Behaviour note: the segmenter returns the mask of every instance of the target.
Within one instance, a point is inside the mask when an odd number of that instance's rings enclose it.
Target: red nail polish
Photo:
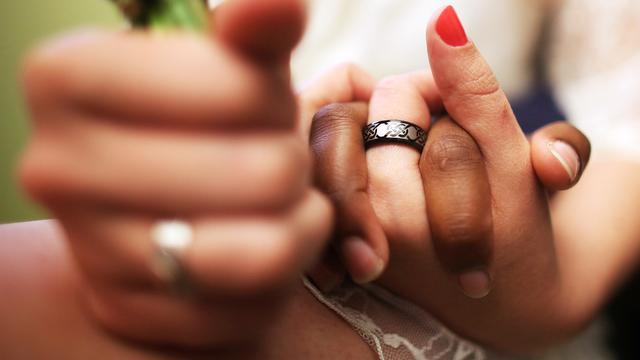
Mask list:
[[[465,31],[454,8],[449,4],[441,13],[436,22],[435,27],[436,31],[445,43],[451,46],[461,46],[468,43],[468,39]]]

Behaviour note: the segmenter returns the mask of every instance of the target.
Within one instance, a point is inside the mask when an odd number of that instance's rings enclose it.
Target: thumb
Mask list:
[[[213,22],[213,29],[220,40],[251,60],[268,65],[280,65],[287,64],[293,50],[302,36],[304,30],[305,16],[305,7],[303,1],[299,0],[228,0],[215,9],[211,15]]]
[[[537,176],[543,185],[549,190],[565,190],[570,188],[578,182],[590,157],[590,144],[586,136],[573,126],[565,122],[555,122],[544,127],[535,132],[531,138],[532,163]]]
[[[507,98],[492,70],[472,41],[468,37],[453,7],[447,6],[437,13],[430,23],[427,30],[427,42],[430,64],[435,82],[439,89],[446,110],[453,120],[472,136],[479,146],[487,162],[489,177],[495,179],[514,178],[513,174],[523,173],[529,169],[529,164],[521,160],[527,158],[530,152],[525,135],[521,130]],[[521,182],[521,178],[515,178],[515,182]]]

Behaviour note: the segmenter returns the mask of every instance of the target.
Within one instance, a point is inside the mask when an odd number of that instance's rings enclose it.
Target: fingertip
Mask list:
[[[427,24],[426,33],[427,45],[431,55],[434,47],[451,48],[455,48],[462,47],[470,43],[470,41],[465,29],[454,7],[450,5],[446,5],[436,10]]]
[[[537,150],[533,153],[533,157],[532,161],[537,175],[539,179],[546,188],[550,190],[566,190],[574,185],[580,172],[580,162],[577,153],[566,142],[555,140],[546,140],[534,146]]]
[[[379,278],[385,269],[386,263],[373,249],[365,240],[359,237],[349,237],[344,239],[341,245],[341,252],[348,270],[354,282],[361,284],[369,283]]]
[[[217,35],[220,39],[247,56],[260,62],[280,64],[288,60],[292,51],[302,37],[305,21],[305,4],[299,0],[237,0],[225,2],[215,9],[214,26]]]
[[[573,183],[576,179],[579,173],[581,164],[580,163],[580,159],[575,149],[565,142],[561,140],[555,140],[547,143],[547,146],[550,152],[569,176],[570,183]]]
[[[434,30],[439,35],[440,39],[450,46],[457,47],[467,44],[469,40],[465,30],[453,6],[449,5],[443,8],[438,12],[434,22]]]
[[[492,289],[492,282],[490,274],[486,270],[480,269],[475,270],[471,270],[458,275],[458,284],[464,295],[472,299],[482,299],[489,295]]]
[[[516,157],[528,152],[526,140],[512,110],[508,100],[492,68],[466,33],[464,28],[453,7],[448,6],[443,8],[437,13],[429,24],[427,32],[427,42],[429,62],[435,83],[439,90],[446,112],[475,139],[490,163],[510,162]]]
[[[550,190],[565,190],[574,186],[579,180],[589,159],[590,149],[588,139],[578,130],[565,122],[559,122],[547,126],[535,133],[532,139],[532,161],[536,174],[543,185]]]

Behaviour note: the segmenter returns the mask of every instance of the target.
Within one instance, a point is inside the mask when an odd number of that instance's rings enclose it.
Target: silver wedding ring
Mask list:
[[[374,122],[366,126],[363,131],[364,144],[366,149],[378,144],[397,143],[408,145],[416,149],[421,152],[426,144],[426,132],[421,128],[411,123],[400,120],[391,119],[389,120],[382,120]]]
[[[152,266],[153,273],[169,286],[173,291],[180,292],[186,292],[188,289],[188,279],[181,260],[183,253],[192,245],[194,238],[194,232],[192,226],[187,222],[176,220],[162,220],[153,224],[150,230],[150,236],[155,249]]]

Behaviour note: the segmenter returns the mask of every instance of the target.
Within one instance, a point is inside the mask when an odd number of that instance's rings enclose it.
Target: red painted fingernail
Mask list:
[[[468,38],[456,12],[450,4],[442,11],[437,20],[435,26],[436,31],[444,42],[451,46],[461,46],[468,43]]]

